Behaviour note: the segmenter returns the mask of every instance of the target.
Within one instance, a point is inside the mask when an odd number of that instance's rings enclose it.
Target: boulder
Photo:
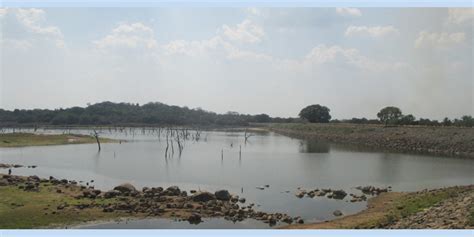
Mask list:
[[[192,196],[192,200],[194,201],[201,202],[206,202],[211,200],[215,200],[216,198],[214,194],[207,192],[201,192],[197,193]]]
[[[117,196],[121,194],[121,192],[116,190],[110,190],[112,191],[105,192],[104,195],[105,198],[112,198]]]
[[[122,193],[129,193],[135,191],[136,191],[135,187],[132,185],[128,183],[125,183],[115,187],[114,190],[116,190]]]
[[[344,214],[339,210],[337,210],[333,212],[333,215],[336,216],[341,216]]]
[[[216,199],[220,200],[227,201],[231,199],[231,197],[230,193],[226,190],[219,190],[215,192],[215,195]]]
[[[194,213],[190,215],[187,220],[188,220],[189,223],[194,224],[199,224],[201,221],[201,217],[198,213]]]
[[[179,196],[181,193],[180,189],[178,188],[180,187],[174,186],[170,186],[172,187],[168,187],[165,191],[165,195],[172,196]]]
[[[344,190],[334,190],[332,193],[332,198],[337,199],[344,199],[347,194]]]

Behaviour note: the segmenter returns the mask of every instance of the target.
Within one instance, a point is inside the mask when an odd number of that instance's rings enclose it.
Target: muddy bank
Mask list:
[[[248,218],[261,221],[271,226],[281,223],[304,223],[300,217],[291,217],[282,213],[265,213],[254,209],[255,204],[246,202],[245,198],[230,194],[227,190],[220,190],[213,193],[204,191],[190,190],[190,194],[176,186],[166,188],[154,187],[137,190],[132,184],[124,184],[117,186],[112,190],[106,191],[94,189],[92,180],[89,186],[80,185],[75,181],[51,177],[47,179],[42,179],[36,176],[29,177],[0,174],[0,228],[26,228],[63,226],[86,221],[109,220],[120,217],[139,218],[168,218],[186,221],[196,225],[201,222],[203,218],[221,217],[234,222],[242,221]]]
[[[408,193],[396,192],[385,192],[373,198],[369,199],[367,209],[358,213],[346,216],[334,220],[319,223],[303,224],[294,224],[282,227],[290,229],[371,229],[375,228],[390,229],[468,229],[474,228],[474,185],[469,186],[453,187]]]
[[[391,127],[385,127],[381,125],[334,124],[272,124],[264,129],[297,138],[308,139],[313,139],[351,145],[371,149],[377,149],[398,152],[416,153],[459,157],[474,158],[474,128],[446,127],[403,126]]]

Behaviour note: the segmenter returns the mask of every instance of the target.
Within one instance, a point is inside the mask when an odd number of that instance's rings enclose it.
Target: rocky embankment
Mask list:
[[[308,139],[314,139],[375,149],[382,149],[399,152],[422,153],[428,154],[474,158],[474,128],[450,127],[401,126],[387,127],[380,125],[338,124],[273,124],[265,129],[293,137]]]
[[[471,191],[460,192],[455,196],[442,201],[429,208],[410,216],[401,219],[387,226],[387,228],[400,229],[455,229],[474,228],[474,189],[469,190]],[[429,192],[428,190],[423,192]]]
[[[76,199],[79,203],[58,202],[54,213],[34,213],[39,217],[43,215],[53,214],[70,209],[77,211],[88,209],[99,209],[106,213],[112,213],[117,212],[126,213],[130,216],[143,217],[159,217],[186,220],[194,224],[201,222],[204,217],[221,217],[235,222],[251,218],[265,222],[271,226],[280,223],[304,223],[300,217],[293,217],[280,213],[267,213],[255,210],[253,203],[247,204],[245,198],[230,194],[227,190],[220,190],[213,193],[202,191],[190,190],[190,194],[176,186],[166,188],[158,187],[144,188],[139,190],[130,184],[122,184],[109,191],[102,191],[90,186],[79,185],[76,181],[52,178],[44,179],[34,176],[25,177],[12,175],[0,175],[0,186],[12,186],[27,192],[40,192],[43,187],[48,187],[48,191],[53,189],[55,194],[59,194]],[[87,200],[86,204],[80,202],[80,200]]]

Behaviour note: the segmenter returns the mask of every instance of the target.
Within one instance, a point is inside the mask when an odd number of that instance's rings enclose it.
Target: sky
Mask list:
[[[385,106],[397,106],[406,114],[412,114],[416,117],[439,119],[446,117],[457,118],[463,115],[474,115],[473,48],[474,8],[204,8],[195,8],[0,8],[1,38],[1,50],[0,109],[64,108],[105,101],[138,103],[157,102],[224,113],[230,111],[248,114],[265,113],[275,117],[295,117],[303,107],[312,104],[320,104],[329,107],[333,118],[342,119],[357,117],[375,118],[378,111]]]

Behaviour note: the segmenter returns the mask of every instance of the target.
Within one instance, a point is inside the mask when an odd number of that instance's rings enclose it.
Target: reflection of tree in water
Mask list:
[[[299,151],[301,153],[329,153],[330,147],[329,149],[329,144],[328,144],[324,142],[313,140],[305,140],[307,141],[302,141],[300,142]]]

